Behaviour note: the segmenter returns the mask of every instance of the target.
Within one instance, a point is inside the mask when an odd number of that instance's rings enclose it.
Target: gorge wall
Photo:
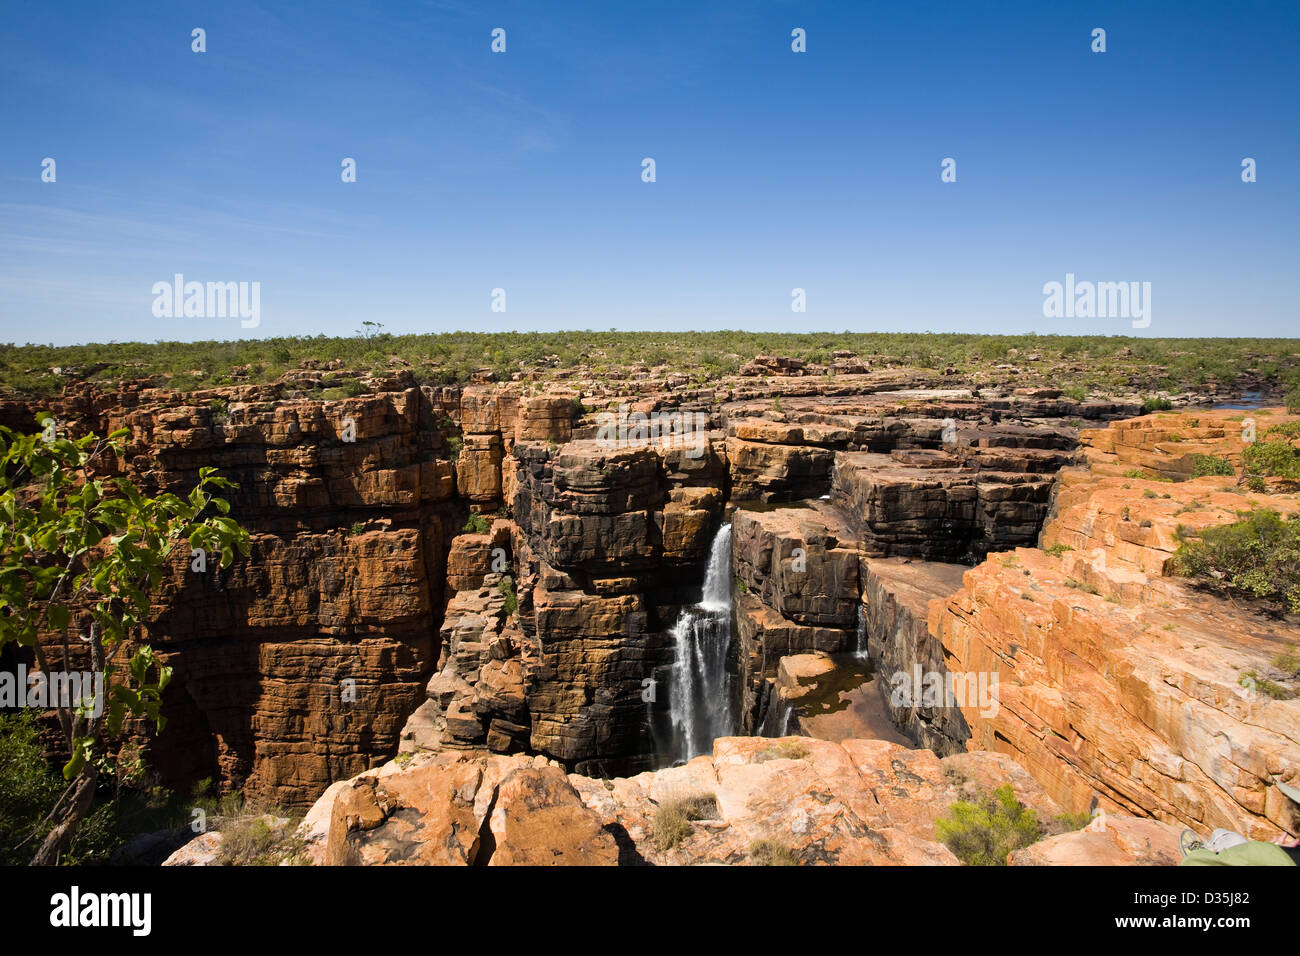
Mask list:
[[[1021,597],[1097,576],[1083,539],[1098,535],[1107,555],[1137,547],[1125,529],[1108,537],[1069,466],[1080,461],[1077,424],[1134,415],[1131,404],[1074,402],[1046,388],[973,393],[891,371],[837,382],[724,383],[715,388],[596,395],[631,414],[690,415],[701,431],[654,441],[622,440],[571,392],[495,382],[452,388],[416,387],[397,376],[363,397],[327,401],[297,397],[283,386],[244,386],[186,395],[144,387],[73,387],[46,409],[71,430],[129,428],[125,471],[146,490],[187,491],[206,464],[235,481],[231,514],[254,534],[250,558],[199,575],[179,553],[161,586],[148,637],[176,670],[166,701],[167,731],[150,744],[153,762],[178,786],[206,777],[284,805],[305,806],[329,786],[403,753],[534,755],[595,778],[653,770],[670,753],[674,623],[700,596],[709,550],[723,521],[731,524],[733,710],[737,733],[759,733],[782,702],[777,672],[791,654],[859,651],[886,677],[903,670],[996,670],[1005,704],[995,719],[954,707],[900,706],[889,714],[912,741],[942,756],[979,748],[1001,752],[1025,767],[1061,806],[1084,810],[1097,793],[1114,808],[1171,820],[1226,821],[1245,808],[1276,827],[1286,822],[1270,806],[1268,779],[1293,760],[1295,734],[1268,721],[1233,747],[1264,756],[1202,759],[1224,727],[1209,713],[1195,739],[1141,711],[1145,699],[1175,710],[1161,676],[1128,677],[1158,658],[1145,645],[1123,660],[1109,649],[1120,625],[1100,583],[1096,609]],[[1148,594],[1146,614],[1170,598],[1165,584],[1133,586],[1112,561],[1105,573],[1121,595]],[[30,430],[34,405],[0,403],[0,422]],[[1069,539],[1078,553],[1053,558],[1035,549]],[[1109,431],[1084,434],[1096,455]],[[1129,694],[1110,692],[1122,672]]]
[[[1213,453],[1231,461],[1241,454],[1242,412],[1198,412],[1143,417],[1083,433],[1090,467],[1065,471],[1039,550],[1023,548],[990,559],[965,574],[962,590],[930,605],[928,629],[953,670],[994,670],[1000,675],[1000,710],[989,719],[962,708],[973,735],[967,746],[1006,752],[1034,775],[1063,806],[1081,810],[1094,801],[1109,809],[1155,817],[1203,831],[1223,826],[1263,840],[1300,829],[1298,809],[1273,784],[1300,778],[1300,682],[1277,663],[1300,644],[1296,621],[1230,597],[1215,595],[1171,574],[1171,559],[1179,543],[1179,528],[1201,529],[1238,521],[1241,514],[1261,507],[1292,515],[1300,505],[1294,492],[1274,487],[1269,494],[1247,492],[1231,477],[1191,477],[1195,454]],[[1273,425],[1289,419],[1277,409],[1260,413]],[[1257,689],[1272,680],[1273,694]]]

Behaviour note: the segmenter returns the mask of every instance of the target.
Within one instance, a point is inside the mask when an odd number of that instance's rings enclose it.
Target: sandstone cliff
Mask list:
[[[1232,437],[1227,424],[1121,424],[1082,432],[1092,471],[1077,471],[1079,424],[1133,413],[1131,404],[1074,402],[1047,388],[980,396],[894,370],[836,381],[731,382],[697,390],[634,382],[606,392],[642,414],[693,415],[698,442],[602,440],[599,415],[566,389],[540,390],[524,383],[418,388],[398,375],[370,395],[329,401],[299,396],[282,384],[182,394],[154,388],[73,386],[48,409],[72,430],[129,428],[126,472],[149,490],[186,491],[206,464],[239,483],[231,513],[253,532],[253,555],[229,568],[196,571],[181,553],[162,584],[147,635],[177,672],[166,701],[169,730],[152,743],[152,759],[179,788],[205,776],[269,801],[300,807],[399,752],[412,768],[436,765],[479,778],[446,784],[464,805],[462,862],[504,841],[526,862],[536,852],[505,817],[485,834],[477,794],[496,801],[508,776],[528,769],[504,794],[525,804],[540,791],[559,801],[551,833],[598,815],[580,854],[607,861],[613,834],[617,859],[657,857],[631,834],[660,778],[627,777],[620,807],[596,808],[597,778],[648,772],[664,763],[664,689],[676,654],[669,630],[683,607],[699,600],[704,563],[720,523],[731,521],[737,732],[771,731],[793,698],[791,655],[866,653],[879,673],[875,694],[900,670],[997,672],[1004,698],[997,716],[923,703],[882,706],[903,734],[939,762],[979,749],[1024,766],[1059,807],[1085,811],[1091,804],[1177,823],[1295,832],[1271,782],[1297,765],[1294,701],[1243,700],[1238,677],[1287,645],[1291,624],[1262,621],[1162,576],[1176,525],[1224,521],[1250,501],[1214,478],[1174,483],[1123,479],[1128,466],[1182,479],[1185,449],[1167,449],[1176,428],[1203,450]],[[860,830],[909,832],[891,816],[863,809],[826,830],[824,859],[905,860],[936,853],[901,837],[859,846]],[[766,831],[745,823],[698,858],[739,860]],[[768,762],[715,756],[661,771],[664,781]],[[33,406],[0,402],[0,422],[28,428]]]
[[[1239,512],[1262,506],[1292,514],[1300,504],[1294,495],[1241,493],[1234,478],[1209,477],[1169,482],[1110,476],[1115,460],[1186,479],[1181,442],[1164,443],[1171,429],[1190,433],[1196,418],[1200,450],[1232,455],[1239,428],[1225,421],[1242,413],[1212,412],[1131,420],[1085,435],[1094,464],[1089,471],[1066,472],[1041,543],[1054,553],[1024,548],[994,556],[966,573],[959,593],[930,607],[929,630],[942,644],[947,667],[965,671],[991,670],[1000,676],[1000,711],[987,719],[962,708],[972,735],[966,746],[1008,753],[1033,774],[1063,806],[1079,811],[1098,798],[1103,806],[1206,830],[1225,826],[1261,839],[1300,831],[1300,815],[1273,784],[1300,776],[1300,698],[1278,699],[1256,690],[1246,675],[1271,673],[1273,660],[1300,641],[1295,620],[1273,618],[1255,606],[1210,594],[1168,574],[1178,526],[1203,527],[1235,521]]]

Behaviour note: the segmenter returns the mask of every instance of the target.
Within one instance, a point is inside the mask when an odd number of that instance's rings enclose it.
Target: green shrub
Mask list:
[[[691,333],[564,331],[543,333],[483,332],[390,335],[375,324],[350,337],[312,336],[201,342],[99,343],[61,347],[0,345],[0,390],[29,397],[57,394],[71,375],[94,383],[149,378],[157,385],[187,391],[232,382],[228,369],[251,365],[250,380],[273,381],[286,371],[340,360],[344,369],[379,371],[389,363],[409,370],[421,385],[449,385],[467,382],[486,366],[502,381],[519,371],[566,377],[579,368],[596,380],[619,381],[629,366],[668,364],[675,371],[712,380],[730,374],[758,354],[783,355],[816,363],[840,348],[857,353],[880,367],[914,364],[935,368],[952,365],[969,374],[982,365],[1004,361],[1010,348],[1039,350],[1045,360],[1025,370],[1054,376],[1050,383],[1076,394],[1080,387],[1106,394],[1176,392],[1211,380],[1226,384],[1264,379],[1300,406],[1300,388],[1294,339],[1144,339],[1123,337],[890,333],[797,333],[718,330]],[[1084,370],[1080,373],[1059,366],[1061,359]],[[324,381],[324,387],[344,385],[343,381]]]
[[[1258,440],[1248,445],[1243,452],[1244,473],[1252,478],[1275,477],[1291,480],[1300,480],[1300,448],[1293,443],[1300,435],[1300,422],[1293,422],[1268,428]],[[1264,486],[1262,480],[1258,482],[1261,491]]]
[[[39,730],[32,712],[22,711],[12,715],[0,714],[0,865],[24,865],[29,862],[45,831],[41,824],[63,788],[58,777],[48,765],[39,741]]]
[[[507,615],[513,616],[516,612],[518,607],[518,598],[515,592],[512,577],[506,576],[498,583],[498,590],[505,597],[504,609]]]
[[[1044,832],[1033,810],[1025,807],[1017,800],[1011,784],[1005,784],[991,793],[982,792],[972,801],[958,801],[950,807],[948,815],[936,821],[936,835],[964,864],[975,866],[1005,865],[1008,854],[1031,844],[1042,838]]]
[[[1273,509],[1258,509],[1247,514],[1244,520],[1191,533],[1180,526],[1178,533],[1180,545],[1173,558],[1173,568],[1177,573],[1192,577],[1211,588],[1248,594],[1293,613],[1300,613],[1300,515],[1283,520]]]
[[[1055,829],[1061,832],[1067,832],[1080,830],[1088,824],[1092,818],[1090,812],[1084,811],[1076,813],[1065,813],[1058,815],[1055,819]]]
[[[462,530],[467,533],[484,534],[490,532],[490,525],[484,516],[477,514],[471,514]]]
[[[1150,413],[1156,411],[1163,411],[1172,409],[1172,403],[1166,398],[1155,396],[1144,398],[1143,405],[1144,413]]]
[[[28,865],[52,824],[46,817],[68,785],[56,768],[50,765],[41,744],[39,721],[31,711],[0,713],[0,865]],[[58,862],[68,865],[99,865],[108,863],[114,852],[134,835],[179,827],[189,822],[189,807],[165,789],[135,790],[122,777],[132,760],[122,750],[119,760],[117,784],[108,774],[101,774],[93,807],[77,827],[71,843]]]
[[[1294,696],[1289,690],[1274,682],[1260,676],[1257,671],[1252,669],[1244,672],[1239,679],[1239,685],[1263,693],[1272,698],[1280,700],[1290,699]]]
[[[1223,458],[1217,456],[1197,453],[1190,456],[1192,464],[1192,477],[1197,478],[1207,476],[1231,476],[1235,474],[1235,470],[1230,462]]]

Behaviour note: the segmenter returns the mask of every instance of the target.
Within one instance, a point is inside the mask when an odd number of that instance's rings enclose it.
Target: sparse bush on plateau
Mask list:
[[[1034,810],[1024,807],[1015,796],[1011,784],[1005,784],[991,792],[982,792],[973,800],[959,800],[950,807],[948,815],[936,821],[936,835],[964,864],[975,866],[998,866],[1006,864],[1007,856],[1013,851],[1028,846],[1042,838],[1044,832]]]
[[[1300,422],[1290,422],[1285,424],[1271,427],[1264,432],[1257,441],[1248,445],[1243,452],[1244,473],[1248,480],[1272,477],[1293,481],[1300,480],[1300,448],[1296,443],[1300,438]],[[1257,479],[1252,490],[1263,490],[1264,483]]]
[[[1193,532],[1179,528],[1180,546],[1174,556],[1173,567],[1176,572],[1196,579],[1208,587],[1245,594],[1261,599],[1279,609],[1300,614],[1300,516],[1283,519],[1275,510],[1259,509],[1249,513],[1241,521]]]
[[[1192,454],[1191,458],[1192,462],[1192,478],[1208,476],[1230,476],[1235,474],[1232,464],[1225,459],[1217,456],[1204,454]]]

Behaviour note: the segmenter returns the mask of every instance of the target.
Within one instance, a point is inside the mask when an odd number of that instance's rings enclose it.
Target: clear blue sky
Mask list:
[[[5,4],[0,42],[0,341],[53,343],[351,333],[367,318],[394,332],[564,328],[947,331],[1285,336],[1300,334],[1300,2],[1170,2],[730,3],[266,3],[94,3]],[[1152,325],[1138,333],[1123,319],[1043,319],[1041,286],[1070,272],[1086,280],[1152,282]],[[261,282],[261,327],[244,332],[236,319],[154,319],[151,286],[180,271],[188,280]],[[357,159],[358,183],[340,182],[341,158]],[[807,313],[790,312],[791,288],[807,289]],[[1258,183],[1241,183],[1241,159],[1257,159]],[[958,182],[940,183],[942,158],[956,158]],[[507,53],[490,52],[492,28],[507,29]],[[1107,29],[1107,53],[1090,52],[1092,28]],[[191,53],[191,28],[207,30],[207,53]],[[490,312],[492,288],[506,288],[508,312]],[[807,53],[790,51],[792,28],[807,30]],[[57,183],[41,183],[41,160],[57,160]],[[641,159],[656,159],[657,183],[641,182]]]

